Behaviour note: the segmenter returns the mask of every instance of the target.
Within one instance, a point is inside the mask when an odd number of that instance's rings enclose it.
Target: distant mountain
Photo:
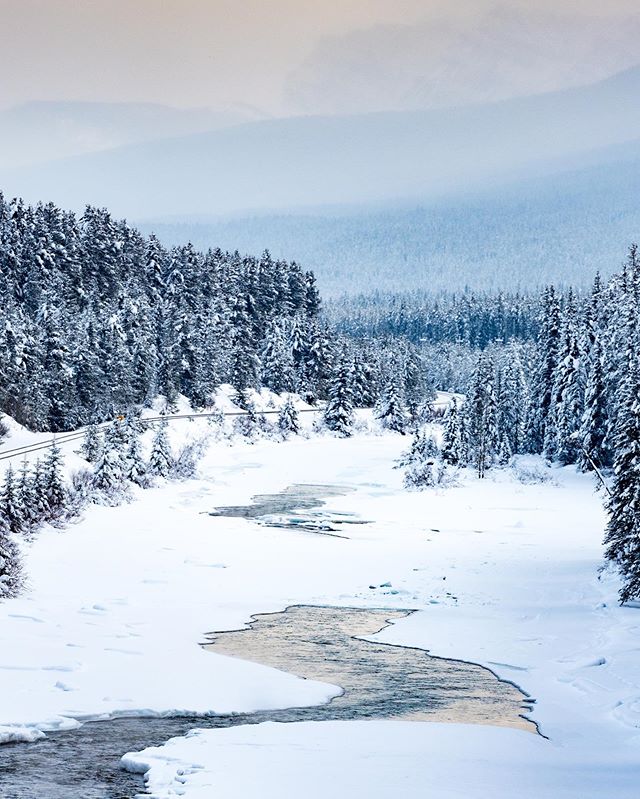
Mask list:
[[[261,115],[255,110],[244,106],[220,111],[203,108],[181,109],[152,104],[74,102],[33,102],[0,111],[0,169],[53,160],[86,153],[110,149],[125,145],[207,131],[258,119]]]
[[[500,180],[558,171],[570,159],[598,148],[640,137],[640,67],[589,87],[478,106],[436,111],[395,112],[339,117],[305,117],[260,121],[206,133],[148,142],[12,170],[0,170],[0,184],[9,195],[21,194],[31,200],[52,199],[64,206],[82,208],[86,202],[108,206],[117,214],[140,218],[176,214],[220,214],[257,209],[265,211],[294,210],[308,205],[377,202],[413,197],[423,200],[462,194]]]
[[[288,78],[287,95],[290,105],[298,110],[317,113],[335,113],[434,108],[500,100],[545,91],[553,91],[597,81],[639,63],[637,40],[640,36],[640,15],[619,12],[608,16],[590,14],[589,10],[577,6],[568,13],[558,2],[556,10],[540,8],[532,1],[519,7],[502,5],[480,11],[481,3],[475,2],[476,9],[455,15],[452,3],[444,14],[428,13],[431,3],[425,5],[425,19],[415,24],[376,25],[333,36],[324,36]]]
[[[588,286],[597,270],[606,275],[615,271],[625,257],[628,244],[640,240],[640,140],[579,158],[573,170],[503,185],[465,198],[426,203],[383,206],[366,209],[318,209],[312,214],[268,215],[193,222],[174,220],[149,222],[142,226],[148,233],[153,229],[166,244],[177,244],[189,238],[200,248],[214,246],[254,253],[267,246],[275,258],[296,259],[316,273],[323,296],[384,291],[461,291],[468,287],[481,290],[537,288],[549,282]]]

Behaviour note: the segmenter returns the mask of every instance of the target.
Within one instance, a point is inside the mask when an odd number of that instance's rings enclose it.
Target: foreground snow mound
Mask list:
[[[615,772],[607,771],[597,757],[587,762],[576,762],[569,753],[534,734],[481,726],[383,721],[273,723],[214,730],[195,730],[186,737],[172,739],[163,746],[125,755],[122,766],[136,773],[146,773],[147,788],[154,799],[169,799],[178,795],[193,799],[210,799],[217,796],[257,799],[319,799],[350,797],[420,799],[577,799],[637,799],[637,771],[633,758],[621,759]]]

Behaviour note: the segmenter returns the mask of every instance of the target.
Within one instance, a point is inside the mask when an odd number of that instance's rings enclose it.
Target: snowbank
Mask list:
[[[184,738],[173,739],[163,746],[124,756],[122,766],[137,773],[148,772],[148,789],[153,799],[167,799],[180,795],[193,799],[208,799],[219,796],[253,799],[325,799],[330,796],[374,799],[435,797],[442,799],[585,799],[607,797],[630,799],[637,797],[638,773],[635,761],[619,759],[615,764],[598,758],[587,763],[544,739],[522,732],[490,727],[384,721],[358,721],[287,724],[270,723],[210,731],[195,731]]]
[[[33,734],[87,719],[129,714],[228,712],[326,702],[339,689],[201,650],[199,644],[207,631],[242,628],[254,613],[276,612],[294,603],[410,608],[419,611],[385,629],[375,640],[422,647],[434,654],[479,662],[522,687],[537,700],[532,715],[550,741],[512,730],[384,722],[271,726],[217,731],[171,743],[165,751],[129,758],[139,769],[151,765],[150,779],[161,794],[180,768],[205,767],[179,785],[187,796],[207,796],[206,782],[248,799],[263,778],[265,797],[280,777],[292,797],[306,767],[305,796],[324,794],[382,796],[394,772],[399,796],[425,796],[425,784],[439,797],[528,796],[530,780],[539,797],[637,796],[640,729],[640,671],[638,667],[638,609],[617,607],[617,577],[599,573],[604,515],[590,478],[567,469],[552,469],[553,481],[524,483],[509,469],[479,481],[469,474],[447,491],[406,492],[401,487],[402,475],[392,464],[407,445],[406,437],[384,434],[341,439],[322,437],[278,443],[262,440],[251,447],[214,444],[201,465],[201,479],[142,492],[136,502],[116,508],[92,507],[82,522],[63,531],[44,530],[26,552],[30,589],[24,596],[0,604],[0,722],[4,736]],[[372,524],[349,526],[348,540],[261,526],[250,520],[207,516],[218,505],[246,504],[254,494],[272,493],[299,482],[347,486],[353,491],[327,501],[327,509],[352,513]],[[472,792],[476,774],[483,792]],[[635,794],[628,787],[629,774],[635,778]]]

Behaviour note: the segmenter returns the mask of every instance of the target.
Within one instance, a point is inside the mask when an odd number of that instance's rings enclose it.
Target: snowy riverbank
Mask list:
[[[244,797],[297,796],[303,774],[306,795],[353,795],[388,796],[393,774],[404,796],[422,796],[426,784],[441,796],[512,796],[519,778],[536,797],[636,796],[639,773],[640,680],[636,658],[640,610],[616,606],[617,580],[609,574],[598,580],[604,515],[590,478],[567,470],[548,470],[549,483],[523,485],[512,471],[494,472],[483,483],[468,474],[459,486],[440,492],[407,493],[393,464],[408,439],[389,434],[233,446],[214,445],[201,465],[201,479],[142,492],[136,502],[117,508],[90,507],[84,521],[63,531],[45,530],[26,553],[31,588],[25,596],[0,604],[1,735],[30,734],[95,718],[121,714],[238,711],[327,701],[338,689],[201,650],[198,645],[207,631],[240,628],[255,613],[278,611],[294,603],[410,608],[420,611],[385,628],[377,640],[429,649],[430,653],[482,663],[538,699],[532,715],[550,741],[520,731],[393,722],[334,722],[237,728],[180,739],[155,752],[128,756],[129,765],[149,766],[154,795],[211,796],[212,785]],[[247,504],[252,495],[279,491],[295,482],[350,486],[353,492],[327,500],[327,509],[354,513],[372,524],[349,526],[349,540],[263,526],[243,519],[207,516],[218,505]],[[238,783],[239,753],[254,764]],[[598,775],[610,773],[607,792]],[[353,758],[336,752],[353,748]]]

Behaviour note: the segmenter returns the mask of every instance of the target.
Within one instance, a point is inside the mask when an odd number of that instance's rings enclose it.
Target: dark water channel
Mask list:
[[[242,518],[253,520],[265,526],[292,529],[346,538],[345,531],[350,524],[367,524],[367,521],[355,518],[353,514],[335,511],[331,512],[316,509],[325,506],[325,499],[348,494],[352,489],[342,486],[303,484],[294,484],[275,494],[255,495],[250,505],[238,506],[224,506],[216,508],[210,515],[215,517]]]
[[[342,686],[343,693],[325,706],[222,716],[169,718],[128,718],[88,723],[75,730],[52,733],[39,742],[0,745],[0,798],[5,799],[129,799],[145,791],[142,777],[122,771],[119,758],[126,752],[159,745],[194,728],[218,728],[269,721],[285,722],[390,718],[423,721],[444,721],[501,725],[536,731],[534,725],[522,716],[531,708],[524,694],[510,683],[499,680],[492,672],[474,664],[431,657],[423,650],[362,640],[359,636],[372,636],[389,622],[407,615],[410,611],[303,606],[294,606],[283,612],[255,616],[246,630],[208,634],[205,647],[212,651],[261,663],[301,676]]]

